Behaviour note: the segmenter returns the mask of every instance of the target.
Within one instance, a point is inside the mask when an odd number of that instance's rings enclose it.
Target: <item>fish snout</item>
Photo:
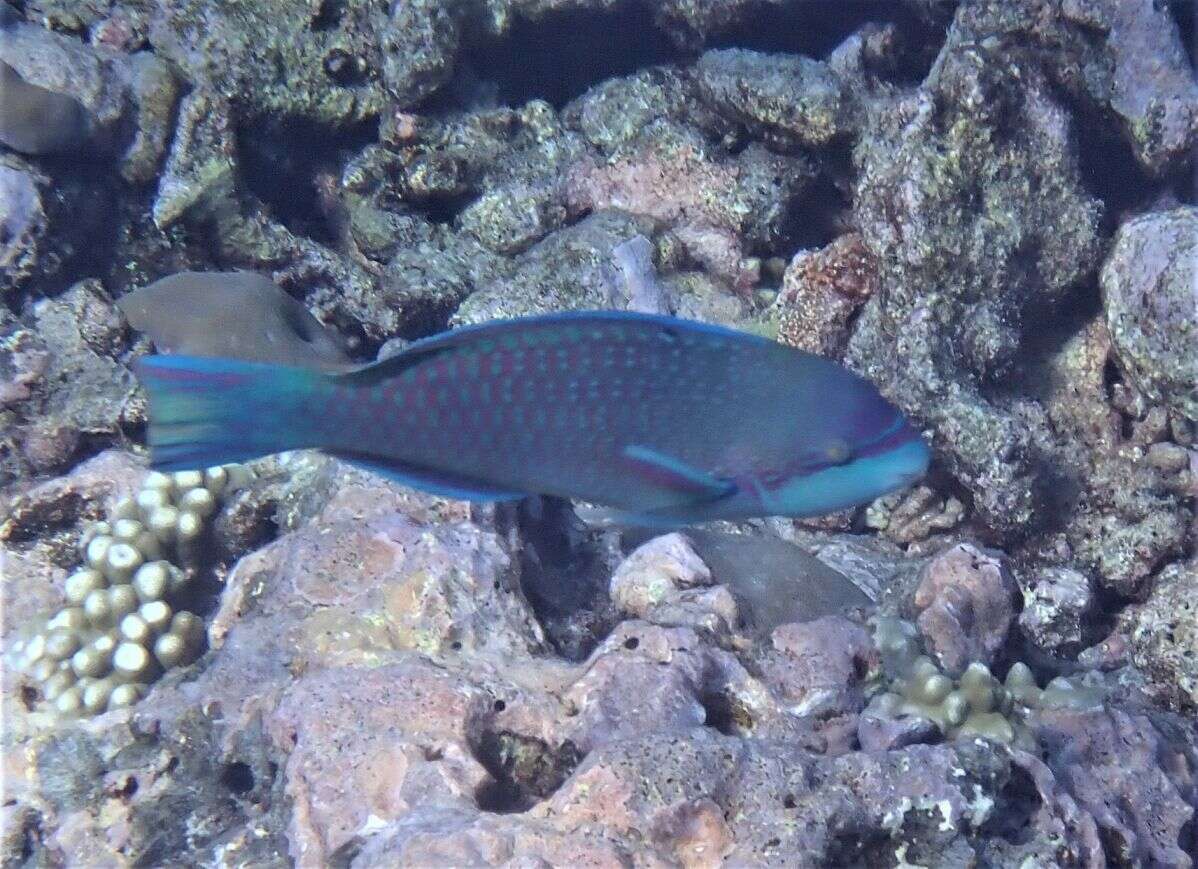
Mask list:
[[[890,472],[897,487],[904,487],[920,480],[926,475],[931,459],[931,450],[920,433],[909,425],[905,425],[905,437],[890,451]]]

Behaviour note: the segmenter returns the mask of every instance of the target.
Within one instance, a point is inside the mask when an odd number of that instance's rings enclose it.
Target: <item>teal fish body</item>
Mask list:
[[[532,493],[562,496],[612,507],[643,522],[670,524],[766,515],[810,516],[864,503],[923,476],[930,451],[906,419],[869,382],[827,360],[740,332],[667,317],[613,312],[584,312],[497,322],[450,332],[416,343],[397,356],[344,374],[198,357],[164,356],[142,359],[138,371],[150,394],[149,438],[155,468],[191,468],[296,448],[317,448],[426,490],[469,499],[513,498]]]

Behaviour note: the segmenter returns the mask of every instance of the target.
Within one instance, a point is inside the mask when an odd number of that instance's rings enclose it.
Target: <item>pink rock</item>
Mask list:
[[[1031,722],[1049,768],[1081,808],[1091,814],[1099,829],[1108,854],[1116,854],[1130,864],[1191,867],[1198,841],[1192,823],[1195,813],[1194,801],[1198,788],[1198,757],[1192,747],[1184,747],[1168,740],[1146,715],[1130,715],[1118,709],[1078,710],[1051,708],[1038,710]]]
[[[858,233],[850,233],[839,237],[822,249],[798,252],[787,267],[776,305],[779,312],[779,340],[783,343],[832,358],[839,357],[847,340],[849,320],[858,307],[876,291],[879,280],[877,263]]]
[[[302,865],[325,865],[329,854],[356,836],[402,816],[414,806],[476,807],[475,794],[489,775],[468,749],[469,722],[489,711],[493,698],[472,683],[414,655],[378,668],[334,668],[309,675],[289,688],[266,726],[277,748],[290,755],[284,772],[286,793],[295,802],[289,834],[292,858]]]
[[[810,622],[785,624],[775,629],[772,635],[773,654],[769,654],[762,660],[762,670],[766,683],[776,690],[793,714],[823,716],[858,712],[863,704],[862,683],[879,665],[878,653],[869,635],[864,629],[842,617],[828,616]]]
[[[1015,613],[1016,584],[1002,560],[966,542],[942,552],[929,563],[915,594],[914,603],[919,612],[917,623],[929,648],[944,669],[953,675],[960,675],[971,662],[978,661],[989,664],[1005,640]]]
[[[503,866],[522,869],[549,869],[556,866],[579,867],[583,869],[622,869],[634,865],[662,869],[671,864],[655,855],[643,844],[618,838],[605,831],[592,829],[561,830],[544,821],[521,816],[484,814],[467,810],[429,807],[418,809],[402,820],[388,826],[369,839],[353,862],[354,869],[388,869],[395,866]]]
[[[739,168],[734,161],[716,159],[707,152],[698,138],[667,146],[654,140],[640,146],[639,150],[606,163],[589,157],[578,162],[568,173],[565,185],[568,209],[575,214],[612,208],[652,218],[671,227],[692,257],[739,290],[748,291],[760,277],[758,271],[746,259],[741,238],[752,215],[738,215],[728,203],[738,195]]]

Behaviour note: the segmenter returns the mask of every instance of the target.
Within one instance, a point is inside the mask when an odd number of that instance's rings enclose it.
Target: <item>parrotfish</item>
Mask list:
[[[251,271],[223,272],[200,272],[187,271],[170,275],[122,296],[116,303],[135,330],[147,333],[159,350],[193,356],[210,356],[336,370],[352,367],[337,338],[301,304],[265,276]]]
[[[22,153],[32,155],[54,155],[80,150],[85,146],[91,130],[91,115],[81,103],[71,96],[53,91],[25,81],[12,66],[0,60],[0,143]]]
[[[577,499],[613,508],[629,523],[663,526],[766,515],[813,516],[868,502],[924,475],[930,451],[911,423],[866,380],[828,360],[738,331],[675,318],[626,312],[576,312],[485,323],[427,338],[380,362],[342,373],[213,358],[146,356],[136,366],[149,395],[148,437],[154,468],[173,471],[244,460],[290,449],[315,448],[427,492],[470,500],[516,499],[534,493]]]

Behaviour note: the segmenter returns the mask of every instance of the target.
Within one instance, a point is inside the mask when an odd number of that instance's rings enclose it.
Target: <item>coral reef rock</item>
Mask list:
[[[1192,421],[1198,421],[1198,265],[1198,208],[1188,207],[1140,216],[1122,225],[1101,274],[1106,317],[1116,355],[1134,384],[1147,396],[1177,409]]]

